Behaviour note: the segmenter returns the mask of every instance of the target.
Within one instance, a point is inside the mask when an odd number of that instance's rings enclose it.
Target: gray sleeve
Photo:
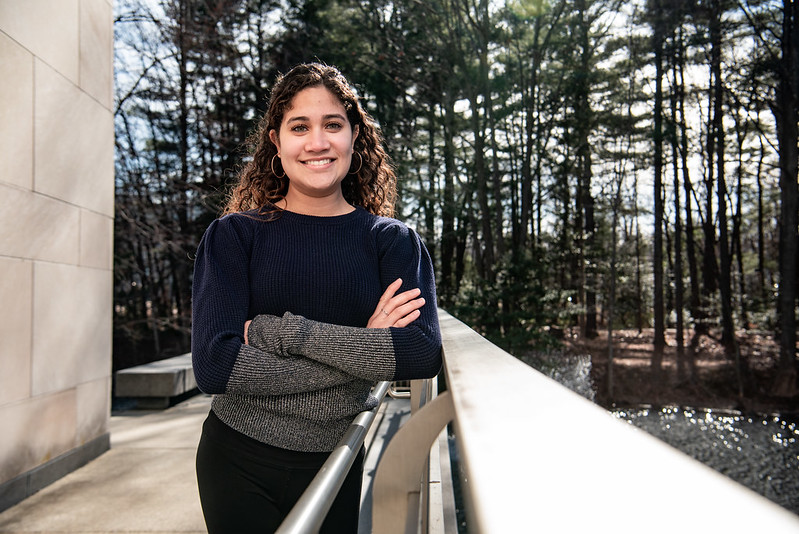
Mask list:
[[[354,381],[354,377],[330,366],[301,356],[281,355],[257,346],[242,344],[227,384],[225,394],[258,395],[282,395],[300,393],[324,389]]]
[[[329,366],[352,376],[372,381],[393,380],[395,375],[396,362],[390,329],[363,328],[342,326],[310,320],[298,315],[287,313],[280,317],[269,315],[259,315],[254,318],[248,330],[248,338],[254,343],[287,357],[302,357],[314,360],[321,365]]]

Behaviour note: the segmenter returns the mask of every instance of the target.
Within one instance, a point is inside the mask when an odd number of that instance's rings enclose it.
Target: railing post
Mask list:
[[[418,500],[418,509],[415,513],[419,523],[421,533],[428,533],[429,516],[430,510],[429,505],[430,491],[430,455],[428,454],[422,467],[422,476],[420,482]],[[435,398],[437,392],[438,380],[437,376],[431,379],[415,380],[411,381],[410,393],[411,407],[411,411],[412,415],[417,413],[423,406],[430,402]]]
[[[387,446],[375,475],[373,490],[373,530],[382,534],[416,534],[420,519],[420,506],[423,490],[426,499],[427,462],[432,444],[453,417],[453,405],[449,392],[443,392],[420,408],[398,431]],[[423,503],[422,507],[425,511],[427,506]]]

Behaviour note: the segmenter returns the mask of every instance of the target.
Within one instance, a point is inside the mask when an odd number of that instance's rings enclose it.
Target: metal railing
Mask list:
[[[452,422],[458,456],[463,505],[469,533],[614,531],[623,533],[720,531],[725,532],[799,532],[799,517],[623,421],[511,356],[441,309],[445,390],[436,396],[435,382],[412,382],[411,401],[416,410],[386,446],[374,478],[372,527],[375,534],[457,532],[451,500],[444,488],[450,473],[445,427]],[[277,532],[316,532],[338,490],[331,495],[318,493],[300,501],[323,501],[326,505],[310,502],[320,516],[313,520],[307,512],[291,512],[306,521],[307,528]]]
[[[439,311],[444,351],[444,374],[447,390],[421,409],[397,432],[385,451],[375,477],[373,519],[374,533],[387,534],[427,531],[422,527],[428,520],[417,512],[420,481],[403,485],[383,474],[402,471],[396,467],[408,463],[409,449],[402,446],[409,433],[423,434],[425,442],[452,421],[469,533],[564,532],[612,531],[617,532],[799,532],[799,517],[640,430],[611,416],[608,412],[509,355],[444,311]]]
[[[363,412],[357,416],[311,483],[277,530],[275,534],[309,534],[317,532],[321,526],[363,444],[368,431],[376,416],[380,404],[391,386],[391,382],[378,382],[373,391],[379,405],[370,411]]]

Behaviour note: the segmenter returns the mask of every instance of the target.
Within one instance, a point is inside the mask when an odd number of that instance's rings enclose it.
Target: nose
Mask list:
[[[313,128],[307,138],[306,147],[306,151],[313,152],[318,152],[326,150],[330,147],[330,143],[323,129],[321,128]]]

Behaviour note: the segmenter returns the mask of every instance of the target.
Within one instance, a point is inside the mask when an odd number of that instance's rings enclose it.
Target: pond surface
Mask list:
[[[771,416],[748,416],[740,414],[667,407],[659,410],[640,409],[611,411],[615,417],[627,421],[789,510],[799,515],[799,417]]]

